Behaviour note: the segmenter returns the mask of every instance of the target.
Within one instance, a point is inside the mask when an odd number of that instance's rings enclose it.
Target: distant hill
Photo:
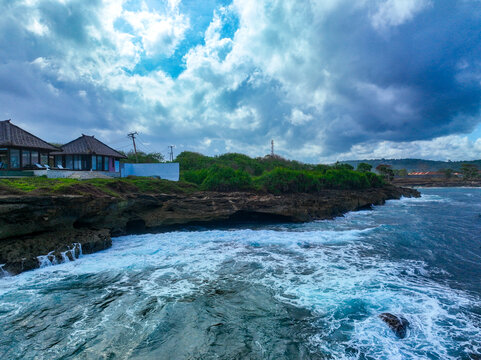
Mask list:
[[[373,166],[373,168],[381,164],[391,165],[392,169],[405,169],[408,171],[437,171],[441,169],[447,169],[460,170],[462,164],[466,163],[475,165],[481,170],[481,160],[465,161],[440,161],[417,159],[375,159],[371,160],[357,160],[341,161],[341,163],[346,163],[352,165],[355,169],[359,163],[367,163]]]

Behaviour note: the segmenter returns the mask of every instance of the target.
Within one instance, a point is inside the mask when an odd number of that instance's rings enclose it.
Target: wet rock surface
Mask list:
[[[402,339],[406,337],[407,333],[407,330],[410,324],[408,320],[402,316],[389,313],[383,313],[379,315],[379,316],[389,327],[394,333],[396,336]]]
[[[192,224],[206,224],[244,221],[303,222],[321,219],[330,219],[350,211],[366,209],[374,205],[382,205],[386,200],[420,196],[416,190],[391,186],[381,188],[361,190],[326,190],[318,194],[294,194],[278,195],[240,192],[225,193],[215,192],[200,192],[188,195],[182,194],[128,194],[122,197],[68,195],[50,196],[41,196],[12,194],[0,196],[0,265],[3,270],[13,274],[40,267],[37,257],[48,255],[64,259],[62,254],[76,244],[81,244],[83,254],[91,253],[108,248],[111,244],[111,236],[161,231],[173,227],[180,227]]]

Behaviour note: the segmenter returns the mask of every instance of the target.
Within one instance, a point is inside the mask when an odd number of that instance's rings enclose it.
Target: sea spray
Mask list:
[[[82,247],[80,243],[73,243],[71,249],[70,247],[66,250],[62,252],[61,251],[57,257],[54,250],[50,252],[46,255],[42,255],[37,257],[38,262],[40,268],[56,265],[67,262],[74,261],[82,256]]]
[[[10,275],[3,267],[7,264],[0,264],[0,278],[10,276]]]

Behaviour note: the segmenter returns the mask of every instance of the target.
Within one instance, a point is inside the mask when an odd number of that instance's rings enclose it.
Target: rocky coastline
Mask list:
[[[481,187],[481,179],[466,179],[454,177],[450,178],[431,178],[427,177],[409,178],[401,178],[403,177],[393,179],[392,184],[396,186],[405,187]]]
[[[39,195],[17,194],[0,196],[0,276],[13,275],[49,264],[54,264],[73,260],[83,254],[88,254],[109,248],[112,243],[111,238],[122,235],[164,231],[173,227],[180,227],[196,224],[206,224],[245,221],[300,222],[324,219],[330,219],[350,211],[370,208],[371,206],[384,204],[386,200],[421,196],[416,190],[388,185],[381,188],[361,190],[326,190],[318,194],[293,194],[279,195],[244,192],[199,192],[191,194],[158,194],[152,195],[136,193],[118,197],[87,195]]]

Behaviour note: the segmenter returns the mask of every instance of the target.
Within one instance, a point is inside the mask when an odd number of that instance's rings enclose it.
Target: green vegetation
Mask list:
[[[386,165],[382,164],[376,167],[376,169],[381,175],[385,180],[390,181],[393,179],[395,174],[393,170],[390,165]]]
[[[277,156],[269,156],[254,159],[242,154],[225,154],[220,156],[212,157],[190,152],[183,152],[175,159],[180,163],[181,175],[181,181],[175,182],[144,177],[131,177],[120,179],[92,179],[88,180],[66,179],[49,179],[45,177],[20,178],[16,179],[0,179],[0,194],[26,193],[44,195],[53,195],[57,194],[74,195],[109,196],[119,197],[130,194],[191,193],[199,190],[228,192],[235,191],[251,191],[266,192],[275,194],[294,193],[318,193],[325,189],[363,189],[384,186],[382,177],[368,171],[367,167],[361,167],[363,171],[354,171],[351,165],[339,163],[331,165],[316,165],[287,160]]]
[[[128,163],[160,163],[164,161],[164,156],[160,153],[147,153],[139,151],[138,150],[137,155],[132,151],[127,152],[129,153],[120,152],[128,158],[125,159],[121,159],[121,162]]]
[[[357,171],[362,172],[370,172],[372,168],[372,165],[365,163],[359,163],[357,166]]]
[[[209,157],[201,154],[189,152],[182,152],[175,160],[180,163],[182,180],[198,185],[202,190],[221,191],[240,191],[245,190],[262,191],[276,194],[287,193],[316,193],[324,189],[362,189],[381,186],[385,183],[380,177],[368,171],[354,171],[352,166],[348,164],[337,163],[331,166],[306,164],[295,161],[290,161],[277,156],[269,156],[254,159],[245,155],[232,153],[214,157]]]
[[[463,174],[463,178],[469,180],[479,178],[480,176],[478,168],[473,164],[467,163],[463,163],[461,167],[461,173]]]
[[[0,195],[28,193],[43,195],[83,195],[106,196],[112,196],[116,197],[128,194],[142,193],[147,194],[174,193],[190,193],[198,190],[198,187],[190,183],[180,182],[175,182],[144,177],[130,177],[122,179],[91,179],[87,180],[67,179],[49,179],[45,177],[34,177],[30,178],[6,179],[0,179]]]
[[[454,171],[454,170],[447,168],[449,169],[440,169],[439,171],[444,174],[445,178],[448,179],[452,178]]]

